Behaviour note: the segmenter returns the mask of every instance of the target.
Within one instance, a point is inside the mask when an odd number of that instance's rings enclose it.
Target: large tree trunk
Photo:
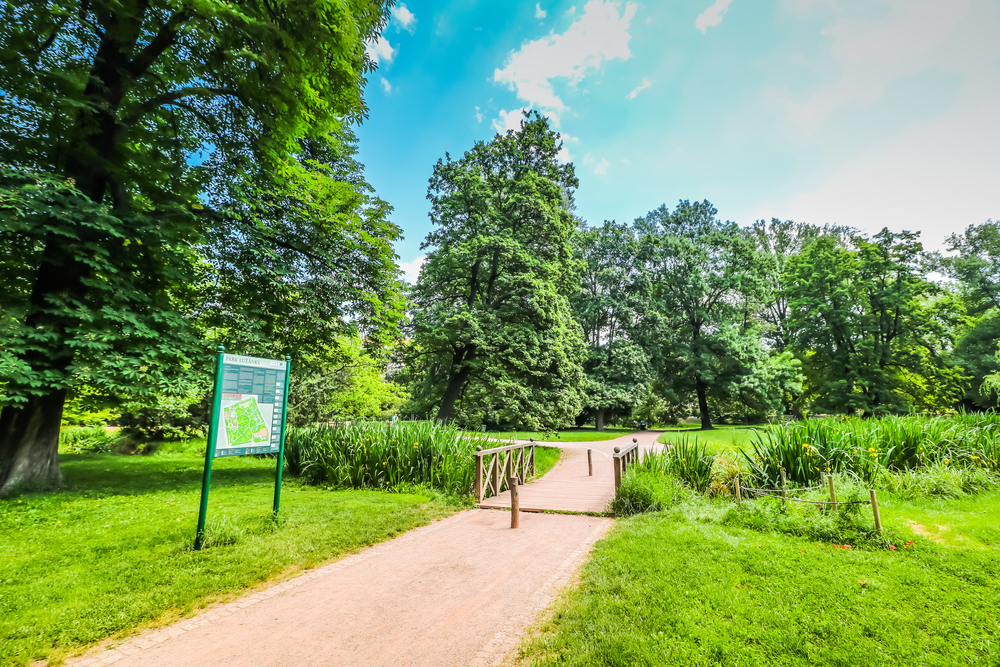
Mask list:
[[[65,396],[65,389],[43,396],[33,396],[24,404],[5,407],[0,414],[0,495],[7,494],[23,483],[51,486],[60,484],[62,480],[58,462],[58,440]]]
[[[711,430],[714,428],[711,421],[707,400],[707,385],[699,379],[696,383],[696,390],[698,399],[701,421],[701,430]]]
[[[599,409],[596,414],[595,421],[595,431],[604,431],[604,419],[605,409]]]
[[[437,421],[443,423],[451,419],[455,404],[467,382],[472,370],[469,364],[475,356],[475,347],[468,347],[454,353],[452,364],[449,372],[448,383],[437,414]]]

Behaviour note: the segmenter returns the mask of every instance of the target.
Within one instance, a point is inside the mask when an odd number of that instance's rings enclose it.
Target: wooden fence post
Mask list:
[[[620,452],[620,448],[616,446],[614,450],[615,455],[614,460],[614,473],[615,487],[616,493],[621,485],[622,469],[621,458],[616,455]]]
[[[786,471],[782,468],[780,472],[781,478],[781,492],[783,500],[783,506],[787,508],[786,478]]]
[[[589,449],[588,448],[587,453],[589,476],[593,476],[592,452],[592,449]]]
[[[500,461],[499,462],[500,453],[497,452],[492,455],[491,464],[491,474],[493,491],[495,496],[500,494],[500,477],[499,473]]]
[[[535,446],[533,438],[529,438],[530,446],[530,462],[529,471],[532,478],[535,474]]]
[[[735,496],[737,504],[741,504],[741,494],[739,477],[737,476],[735,479],[735,487],[734,485],[735,492]]]
[[[511,528],[515,529],[519,527],[519,505],[518,484],[518,480],[516,476],[510,476],[507,480],[511,495]]]
[[[482,455],[478,452],[482,451],[482,446],[476,446],[476,454],[474,455],[476,464],[475,469],[475,490],[477,501],[477,503],[481,503],[483,499],[483,468]]]
[[[832,504],[832,509],[837,512],[838,508],[836,496],[834,486],[834,481],[832,475],[828,475],[827,478],[829,487],[830,495],[830,500]]]
[[[875,526],[875,529],[878,534],[881,534],[882,530],[876,492],[873,488],[870,491],[870,498]]]

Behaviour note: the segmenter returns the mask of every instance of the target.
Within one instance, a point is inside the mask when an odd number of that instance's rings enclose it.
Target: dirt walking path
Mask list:
[[[614,495],[614,469],[612,456],[615,448],[630,445],[634,437],[643,450],[657,448],[655,441],[660,432],[642,431],[612,440],[597,442],[559,443],[541,442],[547,446],[556,446],[564,450],[561,459],[551,471],[538,480],[519,487],[519,504],[523,511],[541,511],[545,510],[599,513],[603,512]],[[485,508],[510,508],[510,491],[505,491],[499,495],[485,499],[479,506]],[[592,449],[593,477],[588,474],[587,449]]]
[[[114,648],[67,662],[75,667],[114,665],[125,667],[272,667],[477,666],[497,665],[515,648],[524,632],[574,574],[591,548],[611,525],[609,518],[547,514],[521,514],[519,530],[511,530],[508,512],[472,509],[424,527],[271,588],[205,612],[193,618],[135,637]]]

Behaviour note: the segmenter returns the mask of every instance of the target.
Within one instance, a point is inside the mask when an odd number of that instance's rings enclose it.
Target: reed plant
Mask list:
[[[293,429],[286,439],[286,462],[291,473],[303,475],[310,483],[328,485],[339,488],[361,488],[392,489],[416,484],[438,489],[451,493],[465,493],[471,488],[475,473],[473,453],[477,445],[496,446],[484,437],[472,435],[449,425],[440,425],[427,421],[402,421],[394,424],[376,423],[361,423]]]
[[[681,437],[677,442],[669,444],[664,451],[656,453],[648,453],[643,459],[639,466],[653,473],[666,473],[672,475],[697,492],[704,492],[712,482],[714,457],[708,454],[705,445],[699,445],[696,438]]]
[[[974,468],[1000,474],[1000,417],[994,413],[977,414],[962,413],[954,416],[887,416],[875,419],[844,417],[798,422],[780,422],[754,434],[750,446],[740,454],[756,483],[775,489],[783,469],[789,481],[805,485],[815,485],[824,473],[848,473],[872,485],[886,472],[897,473],[923,470],[931,466]]]
[[[60,430],[59,439],[59,448],[68,453],[81,453],[86,452],[105,453],[112,450],[118,438],[118,433],[108,432],[102,425],[85,427],[64,427]]]

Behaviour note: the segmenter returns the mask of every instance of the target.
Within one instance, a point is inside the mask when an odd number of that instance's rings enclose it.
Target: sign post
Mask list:
[[[289,383],[287,378],[290,376],[290,356],[285,355],[286,369],[286,380],[284,386],[284,391],[282,405],[281,421],[279,445],[279,449],[276,468],[276,476],[273,507],[273,512],[276,518],[280,508],[280,496],[282,480],[285,432],[286,424]]]
[[[199,551],[204,545],[208,499],[213,459],[219,457],[274,453],[278,455],[275,482],[274,513],[279,509],[290,363],[290,358],[286,356],[285,360],[274,360],[226,354],[224,346],[219,346],[212,412],[210,420],[197,533],[194,548]]]

